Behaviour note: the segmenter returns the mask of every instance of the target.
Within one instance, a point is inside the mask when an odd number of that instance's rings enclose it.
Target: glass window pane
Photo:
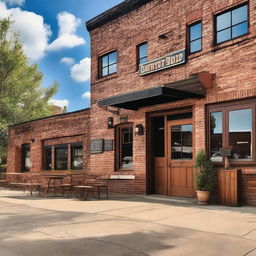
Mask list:
[[[148,53],[147,52],[147,44],[143,44],[139,46],[139,59],[141,59],[145,57],[147,57]]]
[[[52,156],[51,158],[52,153],[51,148],[45,148],[45,170],[51,170],[52,164],[51,166],[51,162]]]
[[[147,62],[147,60],[148,62],[147,57],[145,57],[139,60],[139,64],[143,64]]]
[[[222,112],[212,112],[214,113],[210,113],[210,157],[212,161],[222,161],[221,151],[222,145],[222,121]]]
[[[133,131],[131,127],[129,128],[125,128],[121,129],[121,139],[122,143],[121,154],[121,166],[119,167],[126,169],[132,169],[133,165]]]
[[[118,53],[114,52],[110,54],[109,55],[109,65],[113,64],[117,62],[117,54]]]
[[[222,14],[218,16],[217,17],[217,21],[216,19],[217,25],[217,31],[219,31],[229,27],[231,27],[231,12],[227,12],[227,13]]]
[[[246,22],[241,24],[240,24],[233,27],[232,28],[232,36],[233,38],[238,37],[240,36],[248,33],[248,23]]]
[[[172,145],[171,152],[171,158],[174,160],[181,160],[182,158],[182,142],[181,129],[181,125],[177,125],[179,126],[172,126],[171,129],[171,147]]]
[[[65,170],[67,169],[68,155],[68,148],[66,147],[64,148],[56,148],[55,151],[55,161],[56,161],[55,165],[55,169],[58,170]]]
[[[199,23],[195,25],[192,25],[190,28],[190,41],[192,41],[196,39],[201,38],[202,34],[202,25],[203,24]]]
[[[225,42],[226,41],[231,39],[231,29],[227,29],[225,30],[224,30],[220,32],[217,33],[217,43]]]
[[[103,58],[102,56],[102,67],[104,67],[108,66],[108,56],[104,56]]]
[[[104,76],[108,75],[108,67],[104,68],[102,70],[102,76]]]
[[[193,157],[192,138],[192,125],[182,125],[182,160],[191,160]]]
[[[235,25],[242,22],[247,21],[248,17],[248,6],[246,5],[244,6],[243,6],[232,11],[232,25]]]
[[[201,50],[202,49],[201,40],[202,39],[198,39],[198,40],[191,42],[190,47],[190,53],[193,53]]]
[[[229,143],[231,147],[232,145],[232,154],[231,158],[234,160],[238,160],[239,161],[244,160],[244,161],[253,159],[252,158],[252,109],[245,109],[241,110],[229,111]]]
[[[109,67],[109,74],[112,74],[117,72],[117,66],[118,65],[114,64],[110,66]]]
[[[171,152],[171,158],[174,160],[191,160],[193,157],[192,138],[192,125],[180,125],[176,126],[172,126],[171,129],[171,147],[172,145]]]

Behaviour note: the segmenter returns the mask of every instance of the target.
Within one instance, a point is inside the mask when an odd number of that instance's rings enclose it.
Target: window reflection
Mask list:
[[[248,33],[248,5],[244,5],[244,6],[231,10],[222,14],[216,16],[216,41],[217,43],[221,43]]]
[[[55,169],[58,170],[67,170],[68,166],[68,147],[66,146],[64,147],[59,147],[55,148]]]
[[[71,158],[71,168],[74,170],[82,170],[83,168],[83,145],[81,144],[75,144],[77,145],[72,145],[71,148],[72,155]]]
[[[22,147],[22,172],[29,172],[30,170],[31,165],[30,158],[30,145],[28,144],[23,144]]]
[[[243,110],[239,110],[231,111],[229,113],[229,143],[232,147],[232,154],[231,159],[241,161],[252,160],[252,109],[241,109]]]
[[[179,125],[175,126],[171,126],[171,130],[171,157],[173,160],[191,160],[193,157],[192,138],[192,125]]]
[[[121,168],[127,169],[131,169],[133,166],[133,132],[132,127],[128,127],[126,128],[122,128],[121,131],[121,136],[122,140],[121,143],[122,145],[121,150],[122,148],[121,157],[122,157],[121,162]]]
[[[223,134],[222,129],[222,112],[213,112],[211,113],[210,114],[210,157],[212,161],[222,161],[221,151],[222,145],[222,138]]]

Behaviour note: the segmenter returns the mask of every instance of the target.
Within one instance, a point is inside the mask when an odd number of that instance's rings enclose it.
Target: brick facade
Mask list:
[[[21,166],[22,144],[30,144],[30,157],[31,165],[30,172],[38,172],[44,170],[43,162],[44,152],[43,153],[44,146],[52,146],[62,144],[68,144],[80,142],[83,143],[84,159],[84,170],[87,170],[89,165],[89,151],[88,147],[89,143],[89,118],[90,110],[88,109],[83,110],[70,113],[57,115],[33,121],[15,125],[9,127],[8,150],[8,173],[21,172]],[[54,154],[52,157],[54,163]]]
[[[220,1],[214,0],[187,0],[183,1],[173,0],[153,0],[126,14],[120,15],[114,19],[107,17],[107,13],[95,18],[92,22],[101,24],[90,29],[90,21],[86,24],[90,31],[91,39],[92,70],[91,75],[91,139],[99,138],[114,139],[114,129],[107,129],[107,118],[113,116],[115,125],[120,124],[120,117],[112,114],[98,106],[98,100],[125,93],[132,92],[173,82],[188,78],[193,74],[205,71],[213,74],[214,82],[213,87],[207,90],[205,98],[201,99],[191,99],[143,108],[138,111],[120,110],[120,115],[128,115],[128,121],[135,125],[140,124],[147,127],[146,114],[153,111],[163,111],[188,106],[193,106],[195,144],[194,142],[195,154],[201,149],[206,149],[206,105],[215,103],[256,97],[256,2],[249,0],[249,33],[236,39],[214,46],[214,15],[242,3],[248,2],[243,0]],[[141,77],[137,71],[136,58],[136,46],[143,42],[148,41],[148,60],[154,60],[181,49],[187,48],[187,25],[202,19],[203,50],[199,52],[188,56],[186,64],[157,72]],[[146,185],[142,188],[138,185],[143,180],[147,185],[147,129],[145,130],[144,136],[134,136],[134,167],[132,171],[115,172],[114,161],[114,152],[107,152],[97,155],[90,155],[90,168],[92,172],[101,172],[113,174],[120,174],[135,175],[135,180],[131,181],[127,192],[140,193],[146,193]],[[99,57],[114,50],[118,51],[117,73],[101,78],[99,74]],[[255,194],[247,191],[244,195],[246,201],[255,200]],[[105,19],[109,21],[104,24],[99,23]],[[247,169],[243,177],[250,175]],[[123,190],[127,189],[127,184],[123,183]],[[255,181],[255,175],[249,177]],[[164,39],[158,36],[164,34]]]
[[[186,107],[191,107],[193,112],[194,138],[194,153],[196,154],[202,149],[208,150],[207,145],[206,113],[208,105],[225,102],[231,102],[237,100],[256,99],[256,2],[241,0],[186,0],[182,1],[176,0],[126,0],[118,6],[95,18],[87,23],[91,38],[91,109],[65,115],[45,119],[11,127],[9,132],[8,172],[20,171],[20,145],[31,142],[31,160],[33,164],[30,171],[42,170],[42,144],[47,145],[78,141],[82,138],[84,142],[84,159],[86,168],[90,173],[99,175],[103,174],[118,175],[120,179],[111,180],[111,190],[116,192],[145,194],[149,192],[149,170],[151,162],[148,152],[149,136],[148,121],[147,117],[148,113],[179,109]],[[201,72],[207,72],[213,75],[213,86],[207,89],[205,97],[201,99],[189,99],[142,108],[137,111],[120,109],[119,116],[98,106],[98,101],[113,96],[150,88],[186,79]],[[187,56],[185,64],[143,76],[139,75],[136,59],[137,55],[136,45],[148,41],[148,61],[154,60],[176,51],[187,48],[187,26],[199,20],[202,20],[202,51]],[[115,128],[108,128],[108,118],[113,117],[114,127],[118,127],[122,116],[128,116],[128,122],[133,124],[134,129],[137,124],[141,124],[144,128],[144,135],[134,135],[133,144],[133,170],[116,170],[115,166],[117,146],[111,151],[104,151],[98,154],[89,154],[89,141],[96,139],[113,140],[115,144]],[[249,33],[238,38],[218,45],[214,45],[214,15],[240,4],[249,2]],[[243,201],[254,205],[256,201],[255,187],[256,181],[255,171],[256,166],[241,165],[236,167],[242,170],[242,182],[241,186]],[[99,57],[114,50],[118,51],[117,72],[102,78],[99,74]],[[15,136],[15,129],[25,126],[31,126],[32,130]],[[121,178],[126,175],[133,177],[127,180]]]

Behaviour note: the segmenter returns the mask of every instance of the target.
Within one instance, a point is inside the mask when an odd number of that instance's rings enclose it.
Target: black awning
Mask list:
[[[201,81],[200,77],[197,75],[190,78],[172,83],[160,86],[137,91],[120,95],[119,95],[97,101],[100,107],[105,107],[109,106],[127,109],[132,110],[136,110],[140,108],[154,105],[172,102],[186,99],[191,98],[203,98],[205,94],[205,87]]]

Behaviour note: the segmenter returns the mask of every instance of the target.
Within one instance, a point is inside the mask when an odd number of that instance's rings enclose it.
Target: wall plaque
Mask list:
[[[104,150],[107,151],[113,151],[113,140],[105,140],[104,143]]]
[[[21,127],[17,127],[15,130],[15,135],[18,135],[23,133],[27,133],[33,131],[32,127],[30,126],[19,126]]]
[[[139,73],[141,76],[149,74],[155,72],[165,69],[173,67],[185,63],[186,59],[185,53],[185,49],[184,49],[177,51],[161,58],[151,61],[148,62],[139,66]]]
[[[103,139],[93,139],[95,140],[91,140],[90,147],[90,152],[91,154],[95,154],[102,153],[103,151]]]

